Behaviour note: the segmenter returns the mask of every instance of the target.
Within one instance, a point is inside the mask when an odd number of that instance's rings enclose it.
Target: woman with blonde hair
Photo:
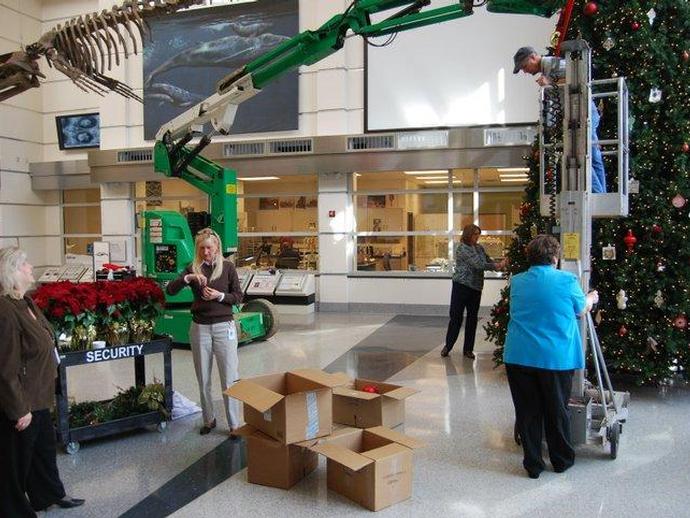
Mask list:
[[[187,266],[178,278],[168,284],[165,291],[170,295],[174,295],[188,285],[193,291],[194,301],[191,307],[192,321],[189,334],[195,370],[199,387],[201,404],[204,422],[200,430],[200,435],[206,435],[216,426],[216,422],[211,391],[211,379],[214,355],[218,366],[223,393],[238,379],[237,328],[233,319],[232,306],[242,301],[242,293],[235,266],[229,261],[224,260],[221,251],[221,242],[219,236],[210,227],[197,232],[195,243],[195,257],[192,263]],[[223,394],[223,400],[227,420],[231,433],[240,426],[238,405],[236,401]]]
[[[84,500],[67,497],[58,470],[56,458],[56,436],[50,411],[54,404],[55,382],[59,360],[55,346],[55,334],[50,324],[26,292],[34,282],[33,269],[24,252],[16,247],[0,248],[0,335],[3,339],[0,348],[0,512],[3,517],[34,517],[36,512],[55,504],[64,508],[76,507],[83,504]]]

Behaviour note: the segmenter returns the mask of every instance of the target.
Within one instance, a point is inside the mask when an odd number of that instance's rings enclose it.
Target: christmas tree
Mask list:
[[[598,334],[608,365],[616,372],[632,374],[638,383],[662,383],[676,373],[686,373],[690,364],[690,335],[688,331],[690,268],[689,214],[690,180],[688,175],[690,159],[690,2],[683,0],[602,0],[598,2],[577,2],[568,35],[569,39],[581,37],[592,47],[593,78],[626,77],[630,95],[629,107],[631,175],[639,189],[631,188],[629,218],[595,220],[592,247],[592,287],[600,292],[600,303],[594,315]],[[515,229],[516,238],[508,251],[512,274],[527,269],[523,248],[535,234],[549,231],[550,223],[539,215],[538,191],[539,173],[538,150],[535,144],[531,157],[525,157],[530,168],[530,179],[521,210],[522,222]],[[506,287],[499,303],[492,309],[490,322],[485,327],[489,339],[497,345],[493,359],[500,364],[509,315],[508,301],[509,291]],[[599,139],[615,138],[617,113],[606,100],[599,104],[603,110]],[[606,157],[607,185],[617,185],[615,157]]]

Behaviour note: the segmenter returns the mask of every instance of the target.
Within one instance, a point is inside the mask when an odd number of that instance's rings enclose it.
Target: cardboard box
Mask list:
[[[376,511],[410,498],[412,493],[412,450],[424,446],[419,441],[384,427],[376,427],[368,429],[344,429],[336,432],[326,440],[321,441],[310,449],[327,457],[327,482],[328,488],[358,503],[368,509]]]
[[[332,430],[332,387],[340,383],[340,378],[316,369],[303,369],[284,373],[267,375],[239,381],[224,392],[229,396],[236,398],[244,403],[244,418],[246,423],[284,444],[290,444],[329,435]]]
[[[289,489],[317,468],[318,464],[318,454],[307,447],[317,444],[315,439],[308,444],[300,443],[300,445],[286,445],[271,438],[249,425],[246,425],[235,432],[238,435],[245,437],[247,448],[247,478],[250,483],[285,489]]]
[[[349,383],[333,388],[333,422],[361,428],[368,428],[378,426],[384,426],[392,428],[403,423],[405,418],[405,399],[420,391],[408,387],[362,379],[355,379],[354,381],[348,380]],[[376,387],[379,393],[371,393],[360,390],[367,385]]]

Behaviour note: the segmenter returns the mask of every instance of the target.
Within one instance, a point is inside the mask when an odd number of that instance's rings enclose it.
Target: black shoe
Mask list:
[[[448,357],[450,351],[451,350],[444,346],[441,352],[441,356],[444,357]]]
[[[200,431],[200,435],[205,435],[210,433],[212,429],[216,428],[216,420],[214,419],[209,425],[205,425],[201,427]]]
[[[463,356],[470,359],[475,359],[475,354],[471,351],[465,351],[467,352],[463,352]]]
[[[540,476],[540,472],[537,472],[529,471],[527,472],[530,479],[538,479]]]
[[[563,466],[554,466],[554,472],[557,473],[562,473],[569,469],[571,466],[572,468],[572,463],[571,465]]]
[[[75,498],[66,496],[60,500],[55,503],[61,508],[72,508],[81,506],[85,503],[84,499]]]

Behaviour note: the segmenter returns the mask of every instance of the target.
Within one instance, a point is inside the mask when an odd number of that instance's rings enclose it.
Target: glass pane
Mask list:
[[[390,191],[429,189],[445,189],[449,187],[449,170],[439,170],[399,171],[377,172],[358,172],[353,175],[353,186],[355,191]],[[470,169],[452,169],[453,188],[472,188],[474,184],[474,171]]]
[[[448,271],[448,238],[444,236],[408,236],[378,237],[357,237],[357,271]]]
[[[275,236],[269,237],[246,237],[240,236],[236,263],[237,267],[247,267],[256,268],[273,267],[287,269],[297,269],[316,270],[318,266],[318,238],[314,236],[300,237],[279,237]]]
[[[522,202],[523,192],[480,192],[479,197],[479,226],[484,230],[507,230],[511,231],[520,220],[520,206]]]
[[[83,189],[63,190],[63,203],[67,204],[76,203],[89,203],[100,202],[100,189],[97,188],[93,189]]]
[[[189,198],[191,199],[175,200],[140,200],[135,202],[136,212],[141,212],[147,210],[169,210],[179,212],[185,215],[191,212],[195,212],[208,211],[208,200],[205,198]]]
[[[417,231],[446,231],[448,227],[447,207],[448,203],[448,193],[436,193],[434,194],[413,194],[401,195],[397,194],[377,195],[355,195],[354,200],[356,212],[357,231],[366,232]]]
[[[65,234],[100,234],[101,230],[101,211],[100,206],[90,206],[86,207],[63,207],[64,231]]]
[[[505,257],[507,254],[508,249],[513,239],[513,236],[506,236],[484,235],[482,234],[478,241],[484,248],[488,256],[492,258],[499,259]]]
[[[528,178],[528,168],[522,167],[512,167],[508,168],[484,168],[479,170],[479,187],[512,187],[516,186],[521,187],[527,184]]]
[[[84,255],[91,252],[91,244],[95,241],[100,241],[102,236],[94,236],[92,237],[68,237],[64,238],[65,254],[79,254]]]
[[[166,179],[165,180],[155,181],[136,182],[135,187],[135,198],[156,197],[186,197],[195,198],[205,194],[182,179]]]
[[[316,194],[318,191],[318,179],[317,175],[297,175],[295,176],[283,176],[276,180],[244,180],[242,177],[238,178],[238,194],[251,195],[263,194],[302,193],[312,193]]]
[[[238,224],[240,232],[316,232],[318,217],[318,199],[316,194],[308,196],[270,196],[254,198],[238,198]]]
[[[456,232],[461,231],[467,225],[472,224],[474,220],[473,209],[473,193],[453,193],[453,206],[454,220],[453,227]]]

